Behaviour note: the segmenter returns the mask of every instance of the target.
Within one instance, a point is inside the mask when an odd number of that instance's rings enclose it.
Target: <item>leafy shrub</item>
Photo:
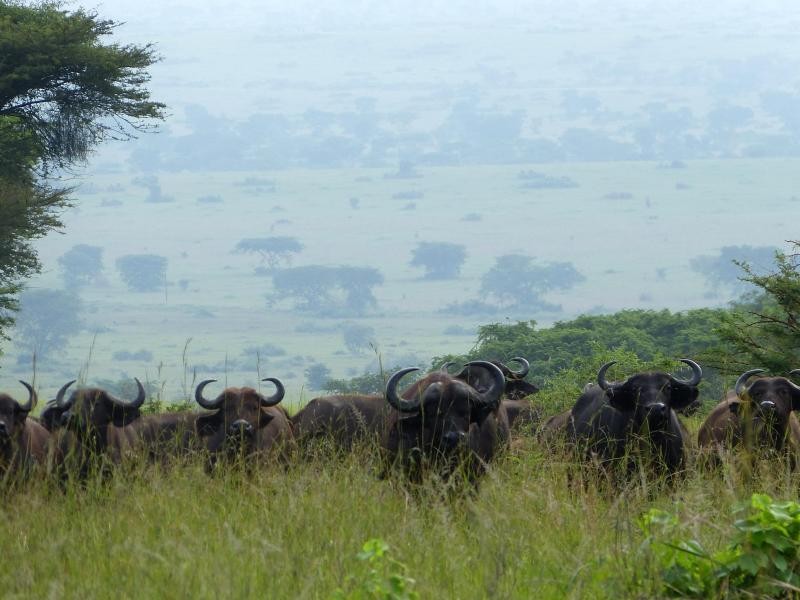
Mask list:
[[[708,552],[698,541],[681,539],[674,534],[679,522],[673,514],[657,509],[650,509],[639,521],[639,526],[646,535],[645,542],[660,567],[666,593],[694,597],[717,596],[720,592],[736,590],[774,597],[787,597],[800,591],[800,503],[793,501],[775,502],[767,494],[752,494],[746,516],[734,522],[735,532],[729,544],[723,549],[713,553]]]
[[[408,569],[405,564],[389,556],[389,545],[380,538],[374,538],[365,542],[357,558],[368,566],[368,571],[359,577],[352,575],[348,576],[348,581],[351,591],[347,593],[340,588],[334,594],[333,599],[338,600],[365,600],[370,599],[393,600],[415,600],[419,598],[419,594],[413,590],[416,581],[407,575]]]

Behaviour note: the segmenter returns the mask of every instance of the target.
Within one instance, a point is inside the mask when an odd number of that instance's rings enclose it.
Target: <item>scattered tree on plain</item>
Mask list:
[[[466,247],[461,244],[442,242],[421,242],[412,252],[412,258],[409,264],[414,267],[421,267],[427,270],[423,278],[433,280],[445,280],[458,278],[462,266],[466,258]]]
[[[533,258],[525,255],[510,254],[498,257],[494,266],[482,277],[480,292],[482,297],[491,299],[503,307],[547,310],[556,310],[558,307],[544,301],[540,296],[550,291],[569,289],[585,279],[569,262],[561,262],[538,265],[533,263]]]
[[[347,323],[342,328],[342,332],[344,344],[348,351],[354,354],[361,354],[371,346],[369,345],[374,345],[375,331],[371,327],[354,323]]]
[[[328,367],[321,363],[315,363],[303,371],[307,382],[310,389],[315,390],[323,390],[330,377],[331,372]]]
[[[61,269],[65,287],[71,289],[95,283],[102,279],[103,264],[102,260],[103,248],[98,246],[93,246],[85,244],[79,244],[74,246],[59,258],[58,262]]]
[[[292,255],[301,252],[304,247],[296,238],[288,236],[275,236],[277,237],[255,238],[247,238],[240,240],[234,249],[234,252],[256,254],[260,256],[262,263],[266,263],[270,270],[278,267],[280,263],[290,264],[292,259]]]
[[[19,356],[20,363],[29,362],[34,352],[38,360],[48,359],[57,351],[63,349],[71,336],[79,332],[84,327],[81,319],[82,303],[79,297],[71,292],[54,289],[29,289],[20,294],[20,311],[17,317],[15,327],[15,345],[22,350]]]
[[[164,288],[166,281],[166,272],[168,261],[166,257],[152,254],[142,254],[138,255],[127,255],[120,257],[116,260],[116,266],[122,279],[130,291],[137,292],[149,292],[158,291]]]
[[[378,305],[372,291],[374,287],[383,283],[383,277],[377,269],[368,267],[359,267],[310,265],[278,270],[272,274],[274,293],[267,299],[271,302],[289,300],[294,301],[294,309],[322,316],[341,316],[354,317],[363,316]]]

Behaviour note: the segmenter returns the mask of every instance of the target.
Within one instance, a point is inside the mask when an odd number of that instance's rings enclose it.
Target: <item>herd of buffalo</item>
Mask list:
[[[613,362],[602,365],[594,382],[587,384],[571,409],[545,419],[530,398],[539,388],[525,380],[530,367],[525,358],[510,359],[521,367],[516,372],[500,362],[477,360],[452,373],[453,362],[420,378],[400,392],[400,382],[417,368],[404,368],[390,376],[383,395],[334,395],[315,398],[292,417],[280,404],[286,392],[279,379],[266,378],[276,389],[270,396],[249,387],[227,387],[213,399],[205,396],[214,379],[198,383],[194,400],[205,410],[142,414],[146,391],[137,378],[138,395],[130,401],[93,386],[68,392],[74,381],[64,384],[37,419],[29,415],[38,400],[34,387],[23,381],[28,398],[23,404],[0,392],[0,460],[5,478],[37,470],[60,477],[86,477],[92,468],[106,468],[132,459],[164,463],[197,452],[206,456],[210,470],[238,459],[247,467],[272,463],[290,464],[290,458],[311,448],[347,453],[357,442],[376,441],[384,456],[385,474],[394,469],[416,483],[432,472],[446,479],[458,471],[475,483],[490,461],[510,445],[512,432],[531,431],[548,441],[558,440],[592,463],[623,465],[623,473],[645,454],[660,473],[671,477],[684,469],[691,442],[679,415],[697,407],[702,370],[693,360],[681,359],[692,371],[687,380],[662,372],[639,372],[622,381],[607,381],[606,374]],[[764,369],[744,371],[727,397],[713,408],[698,431],[698,446],[713,450],[746,446],[791,454],[800,448],[800,425],[793,412],[800,409],[800,389],[789,377],[800,375],[798,368],[785,377],[763,377]]]

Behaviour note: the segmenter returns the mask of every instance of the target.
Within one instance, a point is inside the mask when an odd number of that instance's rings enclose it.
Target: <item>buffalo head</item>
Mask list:
[[[743,405],[748,407],[755,437],[768,445],[777,449],[783,447],[792,410],[800,410],[800,387],[784,377],[759,377],[748,385],[748,380],[754,376],[765,372],[765,369],[752,369],[741,374],[734,387],[735,394],[741,402],[731,402],[729,406],[731,411],[739,415]],[[794,369],[789,375],[800,375],[800,369]]]
[[[480,391],[460,379],[441,372],[429,375],[416,388],[416,393],[409,399],[400,398],[396,390],[401,379],[418,368],[405,368],[392,375],[387,383],[385,395],[387,402],[395,409],[385,445],[391,455],[402,457],[407,468],[410,463],[419,463],[420,459],[448,462],[470,448],[470,429],[473,424],[481,424],[487,416],[497,410],[504,390],[505,378],[501,370],[494,364],[484,361],[472,361],[468,366],[486,369],[492,382],[485,391]]]
[[[26,402],[22,404],[19,403],[10,396],[6,394],[0,394],[0,447],[8,446],[13,439],[17,437],[25,425],[25,421],[29,413],[35,405],[37,401],[37,396],[31,385],[20,379],[20,383],[28,390],[28,398]]]
[[[702,370],[696,362],[688,359],[679,359],[692,369],[692,377],[688,380],[677,379],[671,374],[660,372],[638,373],[621,382],[607,382],[605,375],[607,371],[616,361],[604,364],[598,372],[597,383],[604,392],[611,406],[623,413],[633,413],[635,423],[648,425],[651,429],[662,430],[671,419],[671,411],[677,411],[687,407],[698,397],[698,386],[702,377]]]
[[[225,389],[213,400],[206,399],[203,395],[204,388],[209,384],[218,381],[213,379],[203,381],[196,387],[195,400],[200,406],[214,412],[197,417],[197,433],[207,439],[207,447],[213,454],[223,450],[236,452],[241,451],[247,452],[256,449],[259,432],[272,421],[275,415],[270,409],[280,403],[285,394],[285,388],[277,378],[266,378],[262,380],[272,382],[276,387],[276,392],[271,396],[265,396],[251,387],[230,387]]]
[[[495,360],[489,361],[501,370],[505,378],[504,398],[510,400],[520,400],[539,391],[537,386],[525,380],[530,368],[529,362],[524,357],[514,357],[508,362],[517,362],[522,368],[518,371],[514,371],[500,361]],[[484,368],[472,368],[465,366],[455,377],[464,381],[479,391],[484,392],[492,385],[492,375]],[[449,368],[457,363],[447,362],[439,368],[444,372],[449,373]]]
[[[125,427],[140,417],[140,409],[146,398],[145,390],[139,379],[135,378],[138,392],[135,400],[123,400],[100,388],[82,388],[74,391],[66,398],[66,392],[72,381],[61,388],[55,402],[55,408],[61,413],[60,425],[75,434],[84,441],[93,442],[98,451],[104,446],[108,426]]]

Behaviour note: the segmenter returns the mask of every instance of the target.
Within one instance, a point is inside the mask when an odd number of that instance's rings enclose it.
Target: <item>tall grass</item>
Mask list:
[[[683,481],[671,487],[646,479],[634,479],[623,489],[611,489],[590,472],[585,477],[566,455],[546,449],[528,437],[495,465],[474,494],[443,497],[435,483],[410,491],[399,480],[378,480],[379,461],[374,451],[365,447],[337,460],[320,457],[294,463],[288,468],[267,468],[248,474],[234,468],[207,474],[200,459],[166,469],[145,467],[119,471],[106,480],[93,479],[62,491],[42,478],[4,495],[0,512],[0,546],[5,566],[0,572],[0,589],[5,597],[213,597],[328,598],[367,568],[356,556],[365,540],[380,537],[390,545],[392,556],[405,564],[421,597],[485,598],[529,598],[653,597],[660,594],[660,574],[645,549],[635,520],[652,506],[678,513],[683,529],[712,550],[726,541],[732,508],[756,489],[778,498],[796,498],[799,480],[791,470],[763,468],[755,475],[741,474],[731,462],[714,471],[691,470]]]

